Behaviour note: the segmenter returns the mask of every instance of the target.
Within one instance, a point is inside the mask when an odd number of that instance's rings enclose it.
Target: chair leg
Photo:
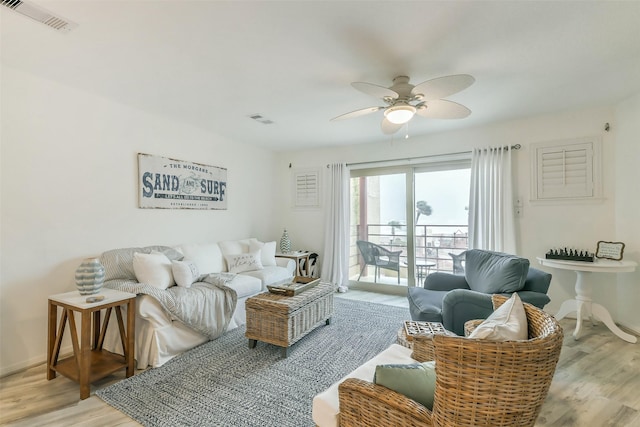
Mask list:
[[[397,272],[398,274],[398,286],[400,283],[400,272],[399,268]]]
[[[364,270],[367,266],[367,264],[365,264],[364,266],[363,264],[362,270],[361,268],[360,274],[357,280],[359,281],[362,274]]]
[[[374,279],[374,283],[377,283],[377,279],[379,274],[379,270],[378,266],[375,266]]]

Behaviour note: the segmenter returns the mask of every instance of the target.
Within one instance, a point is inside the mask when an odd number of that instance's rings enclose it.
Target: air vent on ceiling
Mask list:
[[[56,30],[64,33],[68,32],[77,27],[77,24],[54,14],[37,5],[20,0],[0,0],[0,5],[5,6],[14,11],[46,25]]]
[[[266,118],[260,114],[255,114],[248,116],[248,117],[259,122],[263,124],[271,124],[275,123],[271,120]]]

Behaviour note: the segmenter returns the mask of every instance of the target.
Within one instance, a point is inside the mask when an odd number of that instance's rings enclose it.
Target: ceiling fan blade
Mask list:
[[[385,134],[394,134],[404,126],[404,124],[397,124],[393,123],[386,119],[386,117],[382,120],[381,126],[382,132]]]
[[[366,108],[357,110],[337,116],[329,120],[331,121],[335,121],[357,117],[376,112],[380,110],[386,108],[384,107],[368,107]]]
[[[399,97],[398,93],[388,88],[381,86],[369,83],[363,82],[354,82],[350,84],[356,89],[366,94],[382,99],[388,98],[395,99]]]
[[[470,115],[471,110],[464,106],[455,102],[441,99],[438,99],[426,102],[416,105],[417,112],[415,113],[423,117],[435,119],[459,119],[464,118]]]
[[[427,101],[439,99],[452,95],[463,90],[473,84],[475,80],[471,75],[463,74],[453,75],[432,79],[419,84],[414,87],[411,92],[412,96],[422,95],[422,99]]]

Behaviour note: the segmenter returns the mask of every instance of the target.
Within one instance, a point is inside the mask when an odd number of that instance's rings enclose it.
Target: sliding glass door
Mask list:
[[[455,257],[468,248],[468,211],[470,180],[470,168],[464,164],[449,164],[438,167],[434,165],[424,168],[415,168],[414,173],[414,197],[416,209],[415,232],[415,258],[416,284],[422,284],[427,275],[434,271],[455,272],[453,262]]]
[[[469,184],[469,160],[453,162],[438,163],[407,167],[360,169],[351,171],[351,192],[350,279],[365,287],[421,285],[428,274],[437,271],[453,271],[453,256],[467,249]]]
[[[364,282],[407,286],[407,260],[409,248],[407,244],[410,240],[406,205],[408,198],[406,171],[393,169],[380,169],[369,171],[352,171],[351,180],[351,241],[350,278]]]

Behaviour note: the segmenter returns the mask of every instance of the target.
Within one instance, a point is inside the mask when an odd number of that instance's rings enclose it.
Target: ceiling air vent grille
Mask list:
[[[0,0],[0,5],[5,6],[14,11],[21,14],[61,32],[68,32],[77,27],[77,24],[56,15],[39,6],[20,0]]]

